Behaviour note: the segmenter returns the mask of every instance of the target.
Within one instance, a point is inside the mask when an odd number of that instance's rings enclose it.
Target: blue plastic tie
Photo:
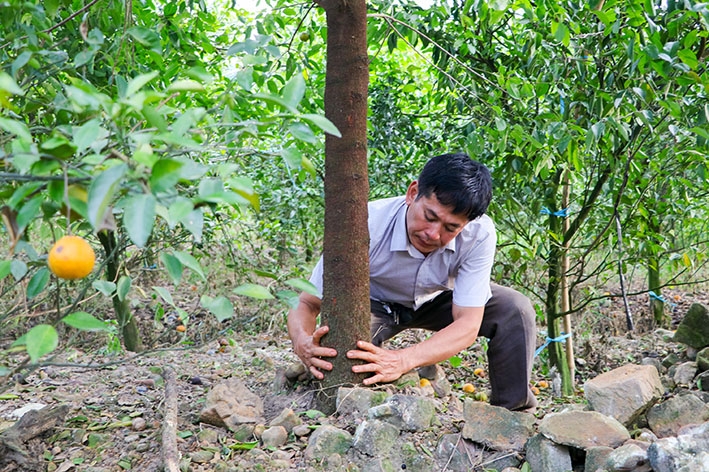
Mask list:
[[[550,215],[551,215],[564,218],[568,217],[569,211],[568,213],[568,208],[563,208],[565,209],[554,211],[556,212],[552,212],[547,208],[545,207],[544,206],[540,212],[541,214]]]
[[[651,291],[648,292],[650,297],[658,300],[663,303],[669,304],[671,306],[676,306],[676,304],[674,303],[669,302],[661,296],[658,296],[655,292]]]
[[[534,357],[537,357],[550,343],[555,342],[563,342],[568,338],[572,336],[572,333],[562,333],[562,334],[555,338],[551,338],[547,336],[545,342],[540,347],[536,349]]]

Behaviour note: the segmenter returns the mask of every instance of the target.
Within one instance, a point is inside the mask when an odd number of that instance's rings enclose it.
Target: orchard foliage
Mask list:
[[[291,301],[298,290],[310,289],[301,278],[321,249],[323,135],[339,133],[322,115],[327,30],[324,13],[315,4],[269,0],[265,11],[248,12],[238,9],[239,2],[161,1],[6,1],[0,17],[0,205],[4,221],[0,259],[0,300],[15,299],[0,315],[0,328],[16,322],[24,310],[53,307],[57,315],[38,320],[39,332],[26,346],[33,361],[50,351],[30,346],[55,346],[57,321],[80,312],[75,301],[93,292],[121,302],[132,298],[143,267],[159,269],[175,287],[153,287],[158,328],[169,310],[187,323],[191,315],[172,299],[173,288],[190,282],[204,288],[201,306],[222,322],[234,316],[234,295]],[[558,305],[560,279],[567,276],[573,294],[571,312],[587,308],[618,276],[618,265],[627,277],[658,272],[659,279],[640,289],[659,291],[668,284],[697,282],[705,265],[707,212],[709,116],[707,70],[708,4],[696,1],[610,0],[589,1],[455,0],[420,7],[412,1],[368,2],[369,92],[369,168],[371,199],[400,194],[430,155],[462,149],[491,168],[497,185],[492,210],[500,240],[494,278],[528,289],[546,313],[542,321],[552,329],[563,312]],[[56,305],[61,286],[46,270],[45,255],[52,241],[69,232],[85,236],[98,248],[98,235],[113,234],[116,251],[97,251],[99,267],[88,280],[66,287],[70,303]],[[90,329],[117,329],[110,317],[95,313],[72,317],[73,328],[91,319]],[[206,288],[225,268],[238,274],[239,287]],[[116,276],[104,277],[113,253],[117,257]],[[209,262],[217,251],[228,256],[217,268]],[[564,256],[573,261],[568,272],[560,269]]]

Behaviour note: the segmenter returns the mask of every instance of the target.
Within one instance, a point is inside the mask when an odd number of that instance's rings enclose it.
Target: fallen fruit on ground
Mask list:
[[[476,392],[473,398],[478,401],[487,402],[488,400],[488,395],[484,392]]]
[[[545,380],[541,380],[537,383],[537,387],[540,389],[543,389],[548,388],[548,382]]]
[[[419,383],[421,388],[422,387],[430,386],[431,384],[429,380],[425,378],[421,378]]]
[[[473,372],[476,376],[480,377],[484,376],[485,372],[483,368],[475,368]]]
[[[56,242],[49,252],[48,259],[48,264],[50,271],[59,278],[71,280],[84,278],[92,271],[95,261],[95,254],[89,243],[84,239],[78,236],[69,235],[61,238]]]
[[[532,386],[531,389],[532,393],[536,396],[539,395],[540,391],[540,389],[535,386]]]
[[[179,325],[175,327],[178,332],[185,332],[186,330],[186,326],[184,325]]]
[[[472,393],[476,391],[475,386],[469,383],[467,383],[462,386],[462,390],[467,393]]]

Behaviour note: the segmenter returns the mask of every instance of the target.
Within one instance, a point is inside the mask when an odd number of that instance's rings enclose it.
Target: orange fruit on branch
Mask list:
[[[48,258],[48,265],[50,270],[59,278],[72,280],[84,278],[92,271],[95,261],[95,253],[87,241],[79,236],[70,236],[61,237],[50,250]]]

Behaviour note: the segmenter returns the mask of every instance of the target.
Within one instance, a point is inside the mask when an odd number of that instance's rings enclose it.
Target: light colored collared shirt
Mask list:
[[[425,256],[409,242],[406,229],[406,212],[408,207],[405,202],[405,196],[369,202],[368,215],[370,239],[369,253],[370,267],[370,297],[374,300],[397,303],[416,309],[445,290],[453,290],[453,303],[462,307],[483,307],[491,297],[490,278],[496,245],[496,234],[493,221],[486,215],[469,222],[461,232],[444,247],[438,249]],[[321,257],[313,271],[310,280],[322,294],[323,284],[323,261]]]

